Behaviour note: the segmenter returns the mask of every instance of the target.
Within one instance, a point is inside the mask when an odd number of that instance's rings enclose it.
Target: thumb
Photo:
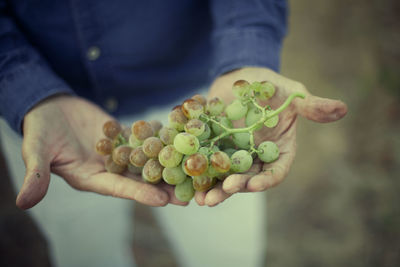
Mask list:
[[[314,96],[308,93],[303,100],[296,101],[296,105],[297,113],[306,118],[313,121],[323,123],[332,122],[340,119],[346,115],[347,111],[347,105],[341,101],[325,98]]]
[[[24,142],[23,147],[23,157],[26,167],[26,171],[23,185],[18,195],[16,200],[16,204],[19,208],[24,209],[28,209],[34,206],[41,201],[44,197],[46,195],[50,180],[50,161],[41,147],[40,144],[37,144],[32,146],[30,142]]]

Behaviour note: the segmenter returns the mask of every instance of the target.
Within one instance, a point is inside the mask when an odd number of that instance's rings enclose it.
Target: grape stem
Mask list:
[[[250,132],[250,139],[249,137],[250,141],[249,139],[250,143],[250,148],[249,150],[250,154],[256,153],[258,151],[255,149],[254,134],[254,130]]]
[[[256,122],[252,125],[247,127],[239,128],[231,128],[227,127],[216,120],[205,115],[206,120],[215,123],[226,131],[213,138],[210,143],[210,148],[219,140],[229,135],[236,133],[241,133],[246,132],[250,133],[250,148],[251,152],[256,152],[255,148],[254,137],[254,131],[265,123],[269,119],[277,115],[287,108],[293,100],[294,98],[299,97],[305,99],[305,95],[302,93],[296,92],[289,95],[289,96],[281,106],[275,110],[267,113],[265,109],[257,103],[255,99],[252,98],[251,100],[254,105],[262,111],[262,116],[259,121]]]
[[[264,117],[265,113],[265,108],[259,105],[256,100],[255,98],[252,98],[250,99],[254,106],[258,108],[258,109],[262,111]]]

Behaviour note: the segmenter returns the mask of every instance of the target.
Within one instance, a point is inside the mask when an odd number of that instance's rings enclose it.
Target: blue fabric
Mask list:
[[[142,1],[122,0],[0,0],[0,113],[15,131],[21,131],[21,123],[26,112],[37,103],[47,97],[58,93],[76,94],[89,99],[100,105],[104,105],[111,96],[118,100],[118,107],[112,114],[123,115],[143,110],[154,105],[163,105],[173,101],[181,92],[208,85],[214,78],[228,71],[245,66],[264,66],[278,71],[280,50],[286,30],[287,1],[271,0],[171,0],[167,1],[151,0]],[[97,47],[100,53],[97,59],[90,59],[87,54],[91,47]]]

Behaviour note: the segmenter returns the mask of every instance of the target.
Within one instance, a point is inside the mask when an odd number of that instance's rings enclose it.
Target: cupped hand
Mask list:
[[[88,191],[110,196],[134,200],[150,206],[164,206],[169,203],[181,205],[187,204],[176,199],[172,187],[165,184],[153,185],[143,182],[141,177],[126,173],[119,175],[106,172],[104,165],[104,157],[99,155],[95,151],[95,144],[99,139],[104,137],[102,130],[103,124],[112,118],[95,105],[80,98],[72,96],[58,95],[47,99],[37,105],[25,116],[23,124],[23,135],[22,154],[26,168],[25,180],[16,200],[16,205],[22,209],[31,208],[43,199],[49,186],[51,172],[61,176],[73,188],[84,191]]]
[[[260,130],[256,131],[254,135],[256,145],[268,140],[276,143],[280,150],[280,156],[275,162],[269,163],[264,163],[257,159],[249,171],[242,174],[233,174],[207,192],[196,192],[195,199],[199,205],[215,206],[237,192],[257,192],[266,190],[281,183],[288,173],[295,156],[296,150],[296,131],[297,115],[299,115],[313,121],[323,123],[332,122],[341,119],[347,112],[347,106],[341,101],[318,97],[310,94],[303,84],[289,79],[270,70],[265,68],[244,68],[226,74],[216,79],[210,89],[209,98],[216,97],[223,99],[225,103],[230,103],[234,98],[231,89],[234,82],[238,80],[246,80],[251,83],[257,81],[268,81],[275,85],[276,91],[275,95],[270,99],[262,104],[269,105],[274,109],[278,108],[287,98],[291,93],[298,92],[305,94],[305,99],[296,98],[283,112],[279,114],[279,122],[277,126],[273,128],[268,128],[264,127]],[[243,127],[243,121],[235,124],[235,127]]]

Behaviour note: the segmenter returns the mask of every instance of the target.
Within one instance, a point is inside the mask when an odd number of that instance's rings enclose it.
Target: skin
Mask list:
[[[296,149],[296,128],[298,115],[310,120],[321,123],[326,123],[333,122],[340,119],[346,115],[347,111],[347,106],[341,101],[319,97],[311,95],[303,84],[280,75],[269,69],[265,68],[242,68],[219,77],[213,83],[210,89],[209,98],[218,97],[222,99],[226,103],[230,103],[234,98],[231,89],[234,82],[241,79],[246,80],[250,83],[256,81],[268,81],[273,83],[276,87],[276,93],[268,102],[262,103],[264,105],[268,103],[274,109],[280,106],[292,92],[301,92],[306,95],[305,99],[296,98],[286,110],[279,114],[279,123],[275,128],[269,129],[265,127],[258,131],[256,131],[254,136],[256,145],[268,140],[275,142],[278,146],[281,152],[279,159],[274,162],[269,164],[256,160],[251,168],[247,173],[230,175],[222,183],[218,183],[215,187],[207,192],[196,192],[195,199],[199,205],[215,206],[222,202],[233,194],[240,192],[257,192],[264,191],[281,183],[288,173],[291,165],[295,157]],[[235,127],[244,127],[243,120],[235,124]]]
[[[143,182],[140,176],[136,176],[127,172],[122,175],[112,174],[105,171],[104,164],[105,158],[95,152],[95,142],[103,137],[102,128],[103,124],[112,118],[95,105],[78,97],[62,95],[58,95],[47,99],[37,105],[25,116],[23,124],[23,136],[22,153],[26,168],[24,183],[16,199],[16,205],[22,209],[29,209],[41,201],[46,194],[50,180],[50,171],[62,177],[72,187],[79,190],[93,192],[120,198],[131,199],[150,206],[164,206],[170,203],[180,205],[188,204],[176,199],[173,192],[173,187],[165,184],[153,185]]]
[[[78,190],[93,192],[120,198],[131,199],[150,206],[164,206],[169,203],[179,205],[187,205],[187,202],[181,202],[175,198],[172,186],[163,183],[156,185],[149,184],[142,181],[141,177],[126,173],[122,175],[107,173],[104,167],[104,158],[95,152],[95,142],[104,137],[101,130],[104,123],[112,118],[98,107],[90,102],[74,96],[59,95],[47,99],[34,107],[24,118],[23,127],[24,134],[22,152],[23,157],[26,167],[26,171],[24,183],[17,197],[16,204],[20,209],[29,209],[41,201],[46,194],[50,180],[50,171],[62,177],[69,185]],[[266,190],[279,184],[286,176],[295,156],[296,146],[296,124],[298,115],[317,122],[333,122],[343,117],[347,111],[346,105],[340,101],[312,96],[302,84],[284,77],[266,68],[245,68],[225,74],[216,79],[210,89],[209,97],[220,97],[226,104],[234,99],[231,89],[233,83],[237,80],[243,79],[250,82],[268,80],[278,87],[276,94],[268,103],[274,108],[278,107],[291,92],[302,92],[306,94],[306,99],[295,99],[287,109],[280,114],[280,124],[272,130],[261,130],[256,133],[255,138],[256,145],[267,139],[276,142],[281,152],[280,158],[273,163],[267,164],[256,161],[248,172],[244,174],[233,174],[207,192],[196,192],[195,199],[199,205],[214,206],[222,202],[233,194],[240,192],[257,192]]]

